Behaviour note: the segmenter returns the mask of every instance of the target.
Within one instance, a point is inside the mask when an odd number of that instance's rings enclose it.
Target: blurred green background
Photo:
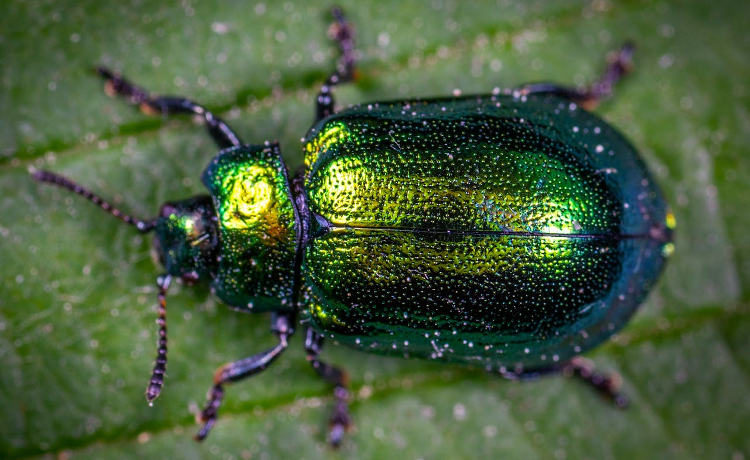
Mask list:
[[[282,458],[472,458],[537,459],[683,458],[750,459],[750,212],[750,57],[749,4],[730,1],[521,1],[341,2],[357,32],[361,79],[337,92],[339,104],[417,96],[445,95],[458,88],[469,94],[543,79],[582,85],[601,70],[605,54],[629,38],[638,43],[634,72],[597,111],[627,135],[639,149],[665,191],[677,217],[676,252],[659,285],[628,327],[611,342],[589,354],[600,369],[620,373],[633,404],[625,411],[616,410],[578,382],[555,376],[531,383],[510,382],[482,372],[430,363],[381,358],[329,345],[323,356],[350,370],[354,395],[351,411],[357,426],[337,453],[325,445],[326,420],[331,409],[331,391],[306,365],[299,334],[282,360],[263,374],[230,388],[213,434],[201,445],[190,438],[196,429],[191,412],[203,403],[215,367],[273,344],[266,317],[235,314],[216,302],[206,289],[175,287],[169,296],[170,358],[165,390],[152,408],[143,396],[155,351],[155,279],[161,270],[151,261],[148,239],[75,196],[30,181],[29,166],[48,168],[71,176],[139,217],[153,216],[161,203],[203,191],[197,177],[217,150],[201,126],[188,118],[164,120],[145,117],[134,108],[105,96],[92,68],[103,62],[156,92],[191,96],[224,116],[246,141],[279,140],[290,167],[301,164],[300,139],[312,122],[315,93],[336,59],[335,46],[326,38],[330,3],[317,1],[251,3],[186,0],[157,8],[141,1],[4,1],[0,5],[0,441],[0,459],[216,458],[221,459]]]

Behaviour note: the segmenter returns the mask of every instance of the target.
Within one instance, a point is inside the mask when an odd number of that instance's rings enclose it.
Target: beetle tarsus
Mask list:
[[[349,390],[344,386],[337,386],[334,390],[335,404],[334,409],[329,422],[329,442],[334,447],[339,447],[343,439],[344,434],[351,428],[351,418],[348,409]]]
[[[544,82],[525,85],[515,91],[519,95],[542,94],[551,94],[569,99],[588,110],[592,110],[602,101],[611,97],[615,85],[628,73],[632,70],[632,62],[635,46],[633,42],[627,41],[621,47],[610,55],[605,69],[599,78],[588,86],[581,88],[568,87],[553,83]]]
[[[224,395],[223,384],[215,384],[211,389],[208,396],[209,401],[201,412],[197,415],[196,419],[198,423],[203,423],[203,425],[199,431],[194,437],[197,441],[202,441],[207,437],[216,421],[217,420],[218,410]]]
[[[635,48],[634,42],[626,42],[620,49],[612,53],[611,58],[608,59],[608,63],[600,78],[582,91],[583,98],[582,105],[588,109],[592,109],[600,102],[611,97],[613,89],[620,79],[632,70],[632,59]]]
[[[331,25],[329,29],[329,36],[337,42],[341,52],[341,56],[339,60],[339,66],[344,67],[343,74],[347,77],[347,81],[353,77],[354,66],[356,61],[354,45],[354,29],[350,22],[346,20],[344,13],[339,7],[334,7],[331,11],[335,21]]]
[[[341,55],[335,69],[327,78],[321,87],[317,98],[316,109],[316,121],[321,120],[331,115],[335,112],[335,100],[332,94],[332,88],[340,84],[350,82],[354,79],[356,59],[353,36],[354,32],[352,25],[346,19],[341,9],[337,7],[332,9],[332,14],[335,20],[329,30],[329,34],[337,43],[341,52]]]
[[[591,362],[579,356],[574,358],[570,361],[562,366],[562,370],[563,374],[577,377],[590,386],[606,398],[610,400],[619,408],[624,409],[629,405],[629,399],[624,395],[619,392],[621,385],[621,378],[616,374],[608,374],[596,372]]]
[[[105,79],[105,93],[111,97],[115,97],[119,96],[127,98],[130,103],[137,105],[144,104],[148,104],[150,97],[148,92],[144,89],[132,83],[117,73],[104,66],[100,66],[95,69],[99,75]]]

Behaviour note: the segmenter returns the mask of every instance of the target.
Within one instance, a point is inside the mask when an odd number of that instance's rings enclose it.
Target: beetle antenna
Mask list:
[[[67,178],[61,175],[49,171],[33,169],[31,172],[33,179],[39,182],[52,184],[70,191],[84,197],[100,207],[102,209],[110,214],[126,223],[133,225],[142,233],[146,233],[154,229],[156,225],[156,220],[145,221],[126,214],[110,204],[89,190]]]
[[[163,385],[167,361],[167,337],[166,314],[166,293],[169,287],[171,280],[171,275],[162,275],[157,280],[157,284],[159,288],[158,299],[158,316],[157,323],[159,327],[157,355],[153,369],[151,378],[146,393],[147,401],[151,404],[156,397],[160,394]]]

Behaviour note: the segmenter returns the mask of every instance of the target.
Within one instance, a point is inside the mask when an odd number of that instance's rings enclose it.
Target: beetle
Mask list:
[[[60,186],[84,197],[144,233],[155,232],[154,249],[166,272],[158,278],[158,351],[146,395],[150,403],[161,393],[167,361],[166,296],[173,277],[189,285],[205,281],[221,301],[237,311],[271,313],[271,331],[278,343],[269,349],[218,368],[200,419],[203,425],[195,437],[202,441],[215,424],[225,385],[260,373],[283,353],[298,324],[304,328],[306,357],[316,372],[334,387],[335,406],[330,421],[329,442],[338,446],[351,422],[347,407],[348,393],[346,372],[318,359],[326,337],[364,352],[477,366],[509,378],[526,378],[557,371],[577,374],[623,407],[628,400],[617,392],[617,379],[593,372],[578,356],[614,335],[627,322],[657,280],[671,251],[674,219],[657,185],[633,146],[611,126],[585,109],[610,95],[613,86],[629,69],[634,46],[627,44],[617,52],[598,81],[582,90],[543,82],[493,94],[361,104],[336,112],[332,88],[354,80],[355,62],[352,27],[339,8],[334,8],[331,32],[342,54],[336,67],[323,84],[317,97],[315,122],[303,140],[304,170],[290,176],[277,143],[246,144],[225,122],[198,103],[182,97],[157,97],[105,67],[98,70],[110,95],[122,97],[152,114],[198,114],[221,150],[201,176],[209,194],[164,204],[156,218],[144,220],[125,214],[79,184],[51,171],[33,170],[34,180]]]

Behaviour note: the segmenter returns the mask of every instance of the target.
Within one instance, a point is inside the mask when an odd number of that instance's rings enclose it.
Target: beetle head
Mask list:
[[[160,214],[156,221],[155,231],[154,248],[159,261],[163,264],[168,274],[181,277],[186,284],[192,284],[210,275],[211,271],[215,269],[218,250],[218,235],[216,225],[216,217],[211,199],[208,195],[201,195],[183,201],[167,203],[161,207]]]

